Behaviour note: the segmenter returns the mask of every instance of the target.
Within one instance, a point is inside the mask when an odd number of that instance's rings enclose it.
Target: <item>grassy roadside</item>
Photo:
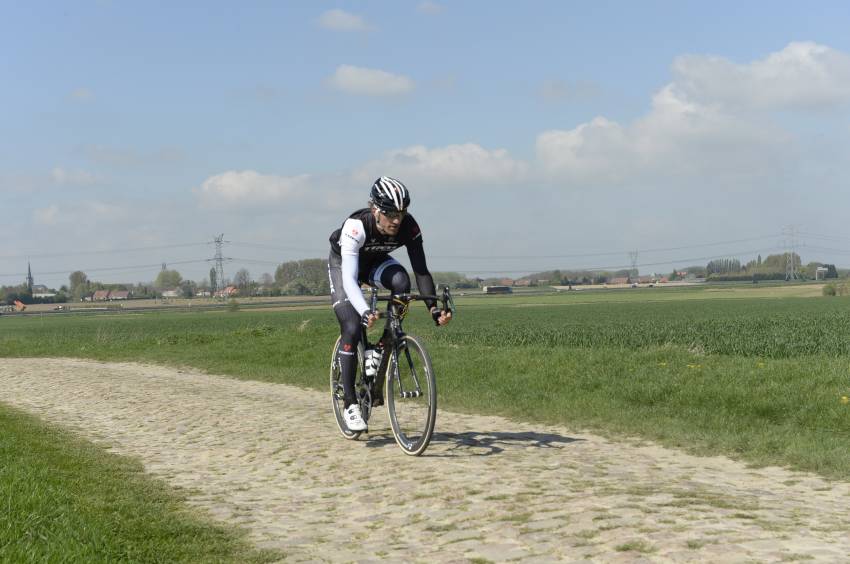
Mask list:
[[[282,558],[282,554],[252,549],[240,532],[205,519],[185,507],[181,494],[144,474],[140,462],[115,455],[12,408],[0,406],[0,561],[9,562],[269,562]]]
[[[657,303],[578,303],[575,295],[461,300],[458,320],[446,329],[435,329],[420,308],[413,309],[406,328],[425,339],[436,365],[441,406],[457,410],[503,414],[512,418],[610,434],[647,438],[702,454],[724,454],[759,464],[778,464],[850,480],[850,454],[845,447],[850,434],[850,404],[841,401],[850,394],[850,300],[839,298],[781,299],[695,299],[692,293],[681,292],[682,300]],[[211,372],[325,390],[330,346],[339,330],[331,312],[325,309],[295,311],[128,315],[124,316],[5,320],[10,331],[0,334],[0,356],[67,356],[114,360],[133,360],[194,367]]]

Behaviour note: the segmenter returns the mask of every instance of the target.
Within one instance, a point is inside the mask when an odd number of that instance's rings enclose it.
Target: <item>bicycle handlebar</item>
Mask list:
[[[371,296],[370,311],[375,312],[376,310],[378,301],[386,301],[397,300],[407,302],[422,300],[434,300],[442,303],[442,311],[454,313],[455,309],[454,303],[448,286],[444,286],[443,291],[441,296],[434,295],[412,294],[408,293],[402,294],[393,294],[386,296],[378,296],[378,288],[371,288]]]

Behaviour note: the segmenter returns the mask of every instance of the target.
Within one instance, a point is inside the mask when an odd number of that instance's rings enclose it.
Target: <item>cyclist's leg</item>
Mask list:
[[[408,274],[402,265],[395,259],[387,255],[385,259],[377,263],[370,271],[368,281],[370,285],[389,290],[396,294],[405,293],[410,292],[410,279]]]
[[[340,258],[331,253],[328,264],[328,269],[333,310],[339,322],[341,337],[338,351],[344,395],[344,408],[357,402],[354,384],[357,360],[357,349],[361,336],[360,316],[350,302],[345,294],[342,279]]]
[[[409,275],[403,266],[392,257],[387,256],[385,260],[379,263],[370,271],[369,284],[375,286],[389,290],[395,294],[409,293],[411,284]],[[388,328],[386,328],[380,342],[384,342],[387,335]]]

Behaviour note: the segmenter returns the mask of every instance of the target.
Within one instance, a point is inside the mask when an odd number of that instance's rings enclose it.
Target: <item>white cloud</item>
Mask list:
[[[589,186],[605,183],[652,183],[658,186],[674,184],[684,178],[700,182],[736,179],[740,185],[752,184],[752,179],[776,178],[797,155],[793,135],[780,127],[768,110],[796,108],[828,108],[850,99],[849,57],[831,49],[807,43],[793,43],[781,51],[745,66],[710,57],[681,57],[676,60],[673,80],[653,95],[651,111],[630,124],[622,124],[600,117],[569,130],[551,130],[538,135],[537,154],[540,166],[550,176]]]
[[[390,96],[406,94],[414,90],[414,81],[403,75],[393,74],[382,70],[346,65],[340,65],[328,80],[329,84],[334,88],[347,93],[371,96]]]
[[[424,14],[431,15],[436,15],[441,13],[445,9],[442,5],[432,1],[427,0],[420,3],[417,7],[417,11]]]
[[[827,107],[850,102],[850,56],[825,46],[810,42],[792,42],[780,51],[748,64],[736,64],[724,58],[705,56],[680,56],[673,62],[674,82],[687,97],[706,104],[718,104],[730,109],[764,110],[798,108],[810,109]]]
[[[430,190],[463,186],[484,188],[494,185],[502,185],[525,178],[528,172],[528,164],[512,158],[504,149],[487,150],[474,143],[433,148],[415,146],[391,150],[345,174],[283,176],[260,173],[252,170],[228,171],[209,177],[193,191],[202,207],[209,209],[257,209],[272,213],[290,209],[294,206],[319,212],[338,210],[347,201],[365,201],[367,191],[376,177],[383,175],[396,176],[406,183]],[[351,199],[352,192],[358,194],[358,198]]]
[[[337,31],[354,31],[359,32],[370,31],[372,28],[362,17],[339,9],[335,9],[324,12],[318,20],[320,26],[326,29]]]
[[[122,220],[128,216],[128,210],[124,206],[98,201],[90,201],[84,203],[81,208],[81,211],[84,216],[97,219],[115,221]]]
[[[304,175],[288,177],[262,174],[252,170],[229,171],[212,176],[205,180],[200,187],[194,190],[202,205],[208,208],[258,208],[271,205],[280,206],[303,202],[311,192],[312,183],[310,175]]]
[[[86,171],[76,170],[78,171],[70,171],[60,167],[55,167],[51,172],[51,178],[54,183],[61,185],[90,186],[98,183],[99,181],[95,175]]]
[[[33,211],[33,219],[38,224],[46,226],[55,225],[59,217],[60,211],[57,205],[52,205],[46,208],[38,208]]]
[[[94,95],[90,89],[81,87],[76,89],[71,92],[71,97],[76,100],[81,101],[87,101],[93,99]]]
[[[54,226],[59,224],[66,225],[74,225],[77,230],[85,228],[93,229],[108,223],[124,222],[130,215],[128,208],[124,205],[93,200],[77,202],[61,207],[55,204],[43,208],[37,208],[33,210],[33,219],[37,224]]]
[[[505,149],[488,150],[474,143],[468,143],[435,148],[429,148],[420,145],[388,151],[380,158],[366,163],[354,172],[352,177],[356,185],[367,185],[380,175],[396,176],[404,181],[438,188],[442,186],[475,185],[482,186],[514,182],[525,177],[528,171],[527,163],[513,159]]]
[[[182,149],[175,147],[163,147],[150,151],[142,151],[131,148],[123,148],[100,145],[88,145],[80,148],[79,152],[86,158],[99,165],[118,168],[158,169],[171,167],[184,163],[187,157]]]

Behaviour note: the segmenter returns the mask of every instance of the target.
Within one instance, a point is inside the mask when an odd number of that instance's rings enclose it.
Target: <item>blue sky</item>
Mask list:
[[[850,140],[850,7],[847,3],[689,2],[247,2],[89,2],[4,3],[0,66],[0,189],[6,214],[0,226],[0,284],[19,283],[29,258],[36,281],[58,287],[75,268],[104,283],[153,280],[162,261],[196,281],[207,275],[214,235],[225,233],[226,274],[245,266],[255,278],[286,260],[325,256],[328,234],[365,201],[372,179],[388,173],[405,181],[413,194],[412,211],[422,225],[431,268],[480,274],[626,265],[629,251],[638,250],[642,273],[707,262],[710,257],[748,258],[781,251],[789,237],[781,229],[795,225],[802,258],[850,265],[850,231],[843,216],[850,203],[847,186]]]

